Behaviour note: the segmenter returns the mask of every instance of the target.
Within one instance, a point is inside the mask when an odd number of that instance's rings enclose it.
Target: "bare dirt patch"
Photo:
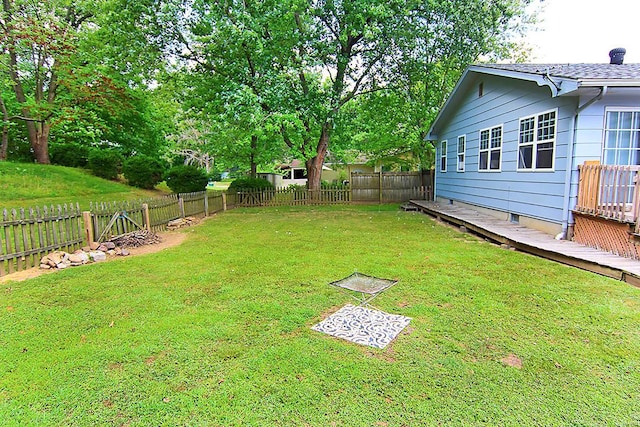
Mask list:
[[[501,359],[501,361],[504,365],[521,369],[523,365],[522,360],[516,355],[512,353],[507,356]]]
[[[128,249],[130,256],[135,256],[158,252],[168,248],[180,245],[187,237],[187,233],[177,232],[167,232],[158,234],[162,242]],[[12,281],[22,281],[36,277],[45,274],[52,274],[58,271],[54,269],[48,270],[36,267],[33,268],[13,273],[0,277],[0,284]],[[107,256],[107,262],[113,260],[118,259],[123,257]]]

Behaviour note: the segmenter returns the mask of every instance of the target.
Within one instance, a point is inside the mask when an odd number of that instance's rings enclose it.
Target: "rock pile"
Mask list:
[[[40,269],[53,269],[51,268],[63,269],[72,266],[77,266],[92,262],[97,262],[107,260],[107,255],[104,251],[98,250],[92,250],[86,251],[81,249],[72,253],[68,253],[63,251],[55,251],[41,258],[40,265]]]

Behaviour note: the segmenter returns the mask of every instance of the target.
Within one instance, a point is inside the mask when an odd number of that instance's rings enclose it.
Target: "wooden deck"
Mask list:
[[[551,235],[481,213],[464,207],[421,200],[411,200],[409,203],[417,207],[419,211],[435,217],[440,220],[459,226],[463,226],[469,231],[487,238],[495,242],[508,245],[518,250],[620,280],[624,281],[640,288],[640,261],[624,258],[570,241],[564,240],[557,240]]]

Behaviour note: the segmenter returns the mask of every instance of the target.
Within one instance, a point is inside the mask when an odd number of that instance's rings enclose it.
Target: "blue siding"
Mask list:
[[[447,139],[447,173],[436,172],[436,196],[558,223],[562,223],[563,215],[566,168],[572,165],[567,165],[566,158],[572,133],[573,118],[577,105],[577,99],[570,97],[552,98],[548,87],[539,87],[535,83],[494,76],[483,75],[471,87],[456,111],[449,117],[440,134],[438,142]],[[553,171],[517,171],[519,119],[553,109],[558,111]],[[501,172],[478,172],[479,146],[479,130],[500,125],[504,126],[501,159]],[[465,172],[456,172],[457,154],[457,136],[466,134]],[[483,81],[484,95],[478,98],[477,83]]]
[[[610,88],[603,99],[591,105],[580,114],[576,122],[576,142],[574,150],[573,170],[571,175],[570,208],[574,207],[577,201],[578,184],[579,176],[577,170],[577,166],[588,160],[601,160],[604,136],[605,112],[607,108],[640,108],[640,88]],[[580,105],[584,104],[594,96],[590,96],[585,96],[580,98]]]

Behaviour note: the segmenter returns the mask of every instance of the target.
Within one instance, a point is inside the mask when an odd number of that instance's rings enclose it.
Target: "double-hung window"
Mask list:
[[[552,170],[554,166],[554,152],[556,133],[557,111],[553,110],[520,119],[519,124],[518,157],[518,170]]]
[[[640,165],[640,109],[622,109],[611,109],[606,110],[605,131],[603,153],[603,163],[611,165]]]
[[[446,172],[447,170],[447,141],[445,140],[446,141],[441,141],[440,148],[440,171],[442,172]]]
[[[466,135],[458,136],[457,151],[457,172],[464,172],[465,168],[465,155],[466,139]]]
[[[479,159],[479,171],[500,171],[501,166],[502,130],[502,125],[491,128],[480,130]]]

